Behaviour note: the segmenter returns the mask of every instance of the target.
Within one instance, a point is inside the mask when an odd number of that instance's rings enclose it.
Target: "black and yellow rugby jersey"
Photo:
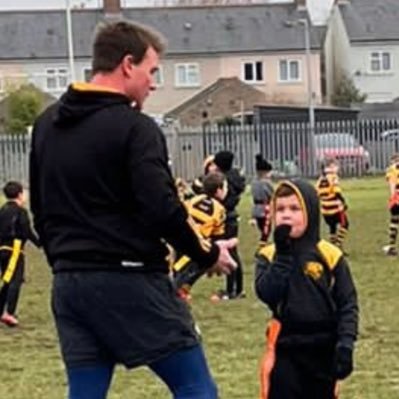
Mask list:
[[[320,200],[321,208],[321,213],[324,215],[332,215],[344,211],[344,203],[342,199],[342,191],[339,185],[339,181],[338,177],[336,173],[327,173],[319,178],[316,184],[317,193]]]
[[[204,194],[202,194],[194,197],[190,200],[186,202],[187,209],[189,214],[192,218],[197,226],[200,233],[204,238],[210,238],[216,236],[220,236],[224,234],[224,226],[226,215],[225,209],[221,203],[214,199]]]
[[[395,193],[399,194],[399,162],[391,165],[386,169],[386,179],[387,181],[395,186]]]

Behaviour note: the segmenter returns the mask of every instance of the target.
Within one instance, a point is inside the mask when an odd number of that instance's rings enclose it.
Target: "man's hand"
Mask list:
[[[229,252],[229,249],[233,248],[238,245],[238,238],[233,238],[226,240],[219,240],[214,243],[219,246],[220,250],[219,256],[216,262],[208,272],[208,276],[212,276],[214,274],[220,275],[223,274],[230,274],[232,270],[234,270],[237,266],[237,264],[231,256]]]
[[[292,228],[290,225],[286,224],[282,224],[278,226],[277,226],[274,231],[274,240],[276,248],[276,253],[279,254],[290,254],[292,250],[292,242],[290,237],[290,233]]]
[[[350,348],[344,346],[338,345],[335,352],[334,367],[335,376],[338,380],[342,380],[348,377],[352,373],[353,369],[353,350]]]

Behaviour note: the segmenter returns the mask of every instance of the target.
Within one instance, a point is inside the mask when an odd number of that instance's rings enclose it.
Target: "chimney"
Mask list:
[[[307,10],[307,0],[295,0],[295,1],[297,8],[298,11],[303,11]]]
[[[120,19],[122,17],[121,0],[104,0],[103,3],[103,10],[106,18],[116,19]]]

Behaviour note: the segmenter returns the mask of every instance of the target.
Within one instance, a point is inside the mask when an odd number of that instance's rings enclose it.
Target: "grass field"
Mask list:
[[[356,371],[342,386],[341,399],[399,399],[399,289],[399,260],[384,257],[381,250],[386,241],[387,221],[387,191],[383,178],[345,181],[343,185],[349,205],[350,231],[347,248],[350,253],[349,259],[359,292],[361,313],[360,335],[356,353]],[[194,293],[193,310],[204,336],[204,344],[222,399],[248,399],[257,398],[258,388],[258,362],[263,350],[265,324],[269,315],[254,295],[252,287],[253,275],[253,253],[255,249],[257,233],[248,224],[250,203],[247,195],[242,202],[241,252],[245,267],[247,299],[211,304],[208,298],[212,292],[222,284],[222,279],[206,279],[196,286]],[[28,252],[28,280],[23,289],[19,310],[21,325],[18,329],[9,329],[0,325],[0,398],[29,399],[64,398],[66,387],[54,326],[49,308],[50,272],[40,252],[29,247]],[[170,398],[169,394],[158,380],[144,368],[128,372],[118,367],[112,385],[109,399],[155,399]]]

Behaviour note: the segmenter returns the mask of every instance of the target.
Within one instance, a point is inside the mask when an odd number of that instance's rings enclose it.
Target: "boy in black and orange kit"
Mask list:
[[[258,252],[255,286],[259,299],[269,307],[273,316],[267,332],[267,351],[263,360],[261,376],[261,399],[331,399],[336,398],[337,381],[344,379],[350,375],[353,369],[353,353],[358,327],[358,308],[356,291],[348,265],[340,249],[328,242],[320,239],[319,228],[320,217],[319,202],[315,188],[305,181],[297,179],[280,183],[276,189],[272,203],[275,228],[274,233],[274,243],[264,247]]]
[[[212,172],[205,176],[202,183],[204,193],[195,196],[191,199],[185,202],[186,207],[189,214],[196,225],[198,231],[201,236],[206,239],[216,240],[222,238],[225,232],[225,223],[226,213],[222,203],[227,194],[227,183],[223,174],[216,172]],[[204,274],[205,270],[202,266],[194,262],[186,256],[182,256],[173,264],[172,269],[175,285],[179,294],[184,300],[191,300],[191,289],[195,282]]]
[[[317,182],[316,186],[321,205],[321,211],[325,221],[329,228],[330,238],[330,242],[336,245],[343,250],[343,246],[349,227],[349,222],[347,214],[347,205],[342,193],[342,189],[339,185],[339,176],[338,178],[339,166],[338,161],[334,158],[328,158],[323,165],[322,173]]]
[[[1,316],[0,321],[11,327],[17,326],[19,323],[16,315],[16,311],[20,293],[20,289],[23,282],[25,265],[23,250],[26,241],[30,240],[35,246],[40,247],[40,243],[38,238],[31,228],[28,214],[23,206],[25,201],[23,186],[19,182],[11,181],[4,186],[3,191],[7,201],[0,209],[0,257],[1,279],[3,284],[0,293],[0,310]]]

